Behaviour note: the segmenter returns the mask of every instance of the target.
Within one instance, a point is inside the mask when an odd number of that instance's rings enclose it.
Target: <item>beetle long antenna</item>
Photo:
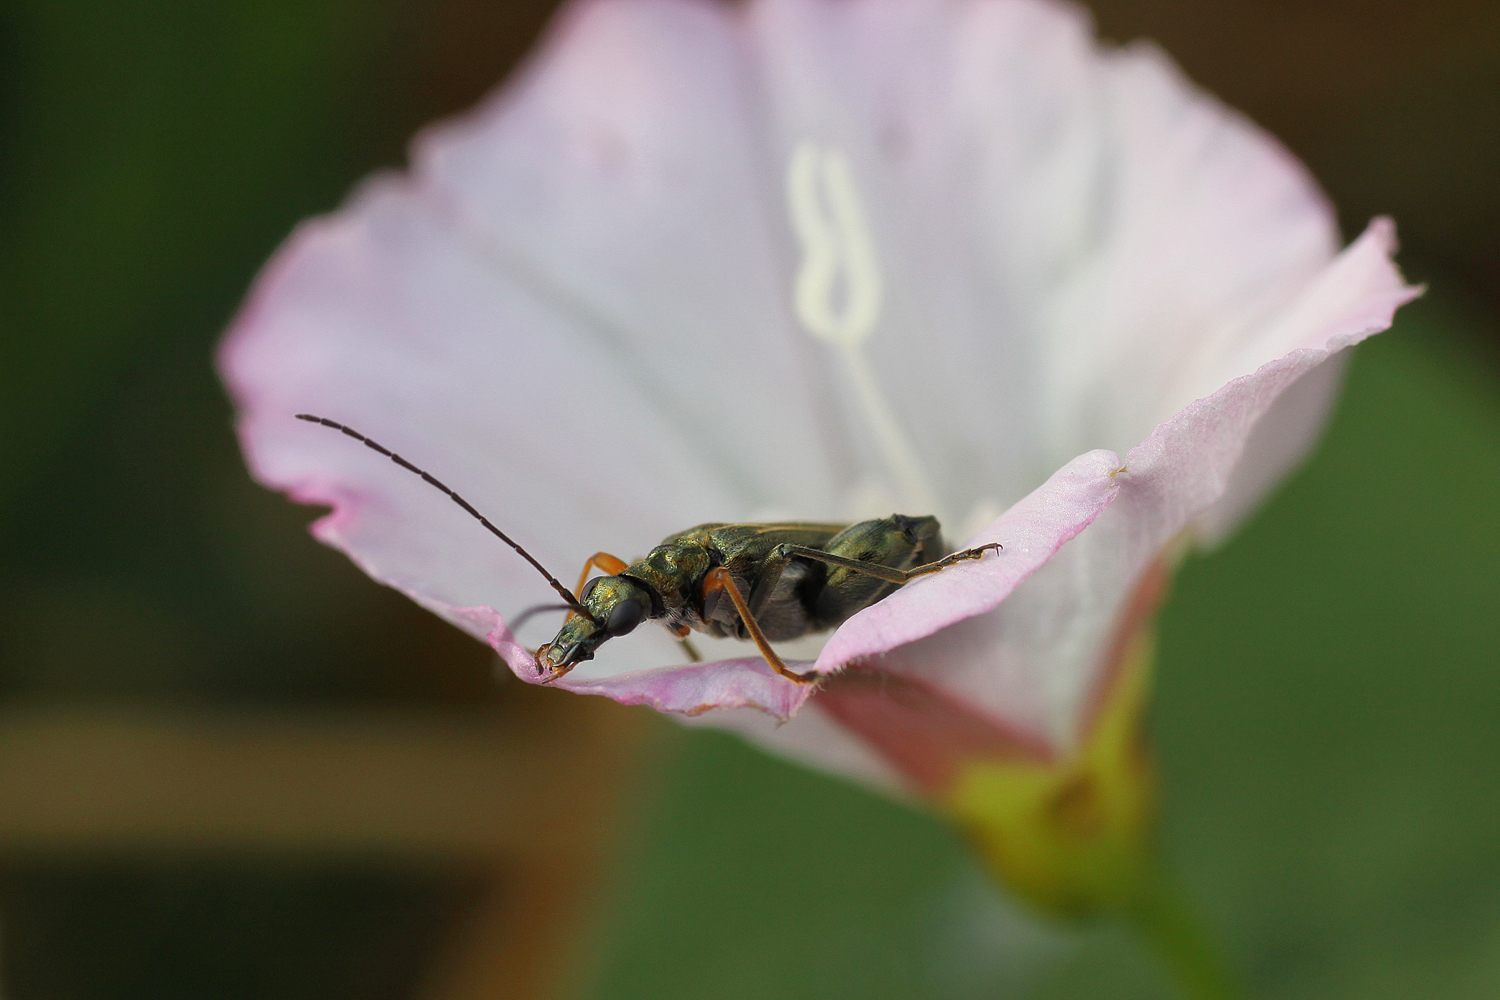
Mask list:
[[[327,418],[311,414],[296,414],[297,419],[322,425],[339,431],[389,459],[402,468],[417,475],[430,485],[442,492],[478,521],[490,532],[512,548],[537,570],[566,602],[568,607],[593,621],[593,617],[574,595],[519,544],[498,528],[462,497],[435,477],[377,442],[347,426]]]
[[[549,612],[570,610],[570,606],[565,604],[542,604],[528,607],[513,618],[507,620],[507,624],[513,633],[518,632],[526,622],[537,615]]]

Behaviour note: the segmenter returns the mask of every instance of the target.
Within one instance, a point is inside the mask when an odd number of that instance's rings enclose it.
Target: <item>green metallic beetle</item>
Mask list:
[[[658,620],[681,639],[693,631],[754,641],[768,664],[785,677],[804,684],[816,678],[789,670],[769,644],[831,629],[912,579],[1000,548],[997,542],[938,558],[942,545],[937,518],[896,515],[849,525],[812,523],[706,524],[672,535],[631,565],[604,552],[588,560],[579,581],[581,611],[566,622],[555,639],[537,651],[538,666],[551,681],[591,657],[603,641],[632,632],[643,620]],[[612,575],[587,580],[594,566]]]
[[[691,632],[753,640],[769,665],[781,675],[799,683],[814,682],[818,675],[791,671],[769,644],[833,628],[910,580],[1003,548],[996,542],[938,557],[944,547],[936,517],[898,515],[849,525],[821,523],[707,523],[673,535],[632,564],[601,551],[586,561],[574,595],[522,548],[441,481],[360,433],[331,419],[300,413],[297,418],[335,429],[373,449],[442,491],[534,566],[565,601],[570,614],[555,638],[536,651],[539,673],[550,683],[591,657],[605,641],[628,634],[646,620],[658,620],[684,643]],[[595,567],[609,574],[589,580]]]

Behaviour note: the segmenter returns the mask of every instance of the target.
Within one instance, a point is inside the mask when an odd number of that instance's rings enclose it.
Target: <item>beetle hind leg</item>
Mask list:
[[[909,570],[903,570],[864,560],[850,558],[826,551],[798,545],[784,544],[778,547],[777,554],[783,556],[795,556],[854,571],[881,580],[899,585],[904,584],[916,577],[941,571],[959,562],[977,560],[990,551],[998,553],[1004,548],[999,542],[991,542],[974,548],[966,549]]]

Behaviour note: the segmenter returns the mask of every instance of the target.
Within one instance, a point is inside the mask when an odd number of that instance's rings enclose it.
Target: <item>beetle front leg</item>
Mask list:
[[[696,663],[701,661],[701,655],[688,638],[691,632],[691,627],[685,625],[669,629],[682,646],[686,656],[690,662]]]
[[[705,577],[702,589],[704,597],[721,590],[727,593],[763,657],[769,665],[780,675],[799,684],[815,683],[820,677],[816,672],[799,673],[789,669],[770,645],[743,595],[726,568],[722,565],[713,568]]]

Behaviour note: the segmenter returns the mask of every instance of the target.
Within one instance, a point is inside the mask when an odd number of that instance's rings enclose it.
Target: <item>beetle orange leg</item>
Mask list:
[[[592,569],[597,568],[610,575],[618,574],[627,568],[628,564],[617,557],[604,552],[597,552],[587,560],[580,575],[578,582],[573,593],[580,598],[584,587],[588,580]],[[565,623],[578,613],[571,609],[565,619]]]
[[[758,624],[741,592],[726,568],[722,565],[711,569],[705,578],[702,589],[704,597],[720,590],[727,592],[742,620],[765,660],[778,674],[800,684],[814,683],[820,676],[814,672],[799,673],[789,669],[772,648]]]

